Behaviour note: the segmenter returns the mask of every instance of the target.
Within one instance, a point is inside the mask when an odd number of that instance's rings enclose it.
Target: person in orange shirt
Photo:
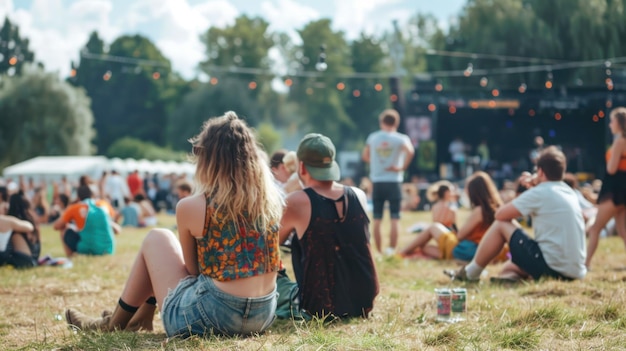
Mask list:
[[[77,194],[79,198],[78,202],[69,206],[61,216],[61,217],[54,222],[53,229],[61,231],[61,238],[67,257],[71,257],[74,253],[97,254],[113,253],[114,249],[114,240],[112,234],[120,232],[120,226],[110,218],[115,218],[115,212],[109,203],[104,200],[98,200],[96,201],[92,199],[92,192],[89,186],[83,185],[77,189]],[[92,216],[87,224],[88,213]]]

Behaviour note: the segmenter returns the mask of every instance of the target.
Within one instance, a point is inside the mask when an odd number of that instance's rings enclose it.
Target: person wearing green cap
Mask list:
[[[397,131],[400,121],[400,114],[395,109],[386,109],[379,115],[380,130],[374,132],[369,135],[362,153],[362,160],[370,164],[370,178],[373,184],[373,210],[374,224],[373,229],[376,248],[378,252],[382,253],[381,223],[385,203],[388,202],[390,215],[390,245],[385,249],[384,254],[390,256],[394,254],[396,249],[398,239],[400,212],[400,206],[402,198],[402,185],[404,173],[413,158],[414,148],[409,137]]]
[[[378,280],[370,249],[369,219],[365,210],[367,203],[366,194],[360,189],[343,185],[337,182],[340,178],[340,170],[335,158],[335,147],[330,139],[320,134],[307,134],[301,141],[297,150],[298,164],[298,175],[305,188],[289,194],[286,199],[286,207],[282,217],[278,240],[283,243],[292,231],[296,233],[292,240],[292,260],[294,272],[300,291],[300,307],[310,314],[322,318],[329,316],[342,318],[351,317],[367,317],[372,309],[374,300],[379,291]]]

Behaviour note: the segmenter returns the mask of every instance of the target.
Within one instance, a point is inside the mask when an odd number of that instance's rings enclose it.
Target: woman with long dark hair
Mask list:
[[[9,203],[8,216],[0,216],[4,224],[0,231],[5,233],[11,230],[11,236],[8,242],[6,249],[3,253],[4,261],[3,263],[12,265],[18,268],[36,267],[41,249],[40,235],[38,225],[30,208],[30,203],[22,191],[19,192],[10,196]]]
[[[434,223],[419,234],[417,238],[401,251],[402,256],[411,256],[416,250],[420,250],[423,256],[440,259],[457,259],[468,262],[474,255],[478,244],[491,224],[494,220],[495,212],[502,202],[496,187],[491,178],[486,172],[478,171],[468,178],[465,189],[471,205],[471,212],[465,223],[461,227],[456,234],[447,227],[440,223]],[[437,245],[427,245],[432,238],[436,241]]]

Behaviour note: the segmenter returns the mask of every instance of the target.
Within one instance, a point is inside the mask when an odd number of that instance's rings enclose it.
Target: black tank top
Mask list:
[[[294,271],[300,290],[301,307],[309,313],[321,317],[331,314],[337,317],[367,317],[373,306],[373,301],[379,290],[377,277],[369,246],[369,220],[355,192],[350,187],[344,187],[344,194],[338,199],[330,199],[320,195],[310,188],[304,189],[310,200],[312,210],[310,223],[300,240],[295,235],[292,247],[292,258]],[[336,202],[343,202],[343,214],[337,211]]]

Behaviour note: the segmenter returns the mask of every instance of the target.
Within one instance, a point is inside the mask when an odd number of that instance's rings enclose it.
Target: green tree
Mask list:
[[[97,147],[102,153],[117,139],[128,136],[166,146],[166,128],[167,116],[172,110],[180,95],[177,90],[182,88],[182,79],[171,71],[170,62],[149,39],[139,35],[118,37],[105,51],[103,41],[93,32],[87,44],[81,52],[80,62],[70,78],[76,84],[84,87],[93,101],[93,108],[97,133]]]
[[[111,158],[117,157],[122,159],[131,158],[139,160],[140,159],[172,161],[183,161],[187,154],[183,152],[177,152],[167,148],[161,147],[156,144],[129,137],[124,137],[116,140],[108,149],[106,155]]]
[[[83,89],[74,87],[58,78],[57,73],[46,73],[40,67],[24,65],[22,75],[3,78],[0,87],[0,116],[7,116],[0,119],[0,166],[10,165],[36,156],[47,155],[90,155],[94,149],[91,143],[94,134],[92,127],[93,117],[90,107],[90,101]]]
[[[472,52],[482,54],[475,57],[440,57],[429,60],[429,69],[462,70],[471,62],[474,69],[494,69],[519,66],[546,66],[538,72],[492,75],[488,78],[490,86],[501,88],[514,87],[523,82],[530,87],[540,88],[551,74],[556,85],[572,85],[581,80],[587,85],[602,85],[606,76],[604,64],[593,67],[574,67],[550,71],[550,65],[570,61],[583,61],[626,56],[626,25],[624,21],[626,0],[500,0],[469,0],[458,20],[450,29],[443,49],[458,52]],[[480,75],[469,77],[448,78],[453,85],[477,87]]]
[[[178,150],[189,150],[190,145],[187,140],[200,132],[203,122],[212,117],[221,116],[226,112],[232,110],[236,112],[240,118],[246,119],[249,125],[254,126],[258,123],[257,117],[258,105],[247,92],[248,88],[245,83],[237,79],[229,79],[214,85],[208,83],[200,85],[186,94],[178,106],[169,117],[168,137],[172,142],[172,146]]]
[[[352,122],[351,125],[344,125],[342,135],[350,135],[352,140],[358,141],[361,146],[365,138],[371,131],[377,128],[378,124],[377,115],[385,108],[389,106],[389,92],[387,79],[380,79],[368,78],[366,79],[355,79],[350,81],[348,85],[350,88],[344,95],[347,107],[347,112]],[[350,44],[352,61],[351,65],[353,70],[360,73],[381,73],[390,69],[384,64],[386,56],[379,42],[372,37],[361,34],[360,38]],[[358,96],[355,96],[354,91],[359,91]]]
[[[300,77],[293,77],[294,82],[290,90],[290,100],[298,103],[305,126],[304,131],[320,132],[328,136],[338,144],[338,148],[349,140],[341,134],[346,128],[352,130],[356,126],[345,111],[345,96],[347,92],[339,90],[337,84],[341,81],[337,77],[343,75],[347,75],[353,72],[350,62],[350,47],[345,39],[343,31],[336,32],[331,29],[331,22],[328,18],[308,23],[305,27],[298,31],[303,43],[293,50],[293,62],[297,62],[297,71]],[[322,47],[325,55],[326,70],[318,72],[316,68],[321,53]]]
[[[10,75],[19,74],[22,72],[22,68],[25,63],[32,62],[34,61],[34,53],[29,48],[29,39],[20,37],[19,28],[15,25],[6,17],[3,25],[0,29],[0,74],[7,73]]]
[[[241,78],[255,84],[254,88],[247,91],[254,98],[272,78],[272,74],[258,73],[269,70],[269,59],[268,55],[269,49],[274,45],[272,34],[268,32],[269,23],[258,17],[251,18],[245,15],[236,18],[234,25],[223,28],[212,27],[200,38],[206,47],[207,59],[199,65],[208,75],[222,79],[228,77],[228,70],[233,69],[237,72],[250,72],[243,75],[237,74]]]

